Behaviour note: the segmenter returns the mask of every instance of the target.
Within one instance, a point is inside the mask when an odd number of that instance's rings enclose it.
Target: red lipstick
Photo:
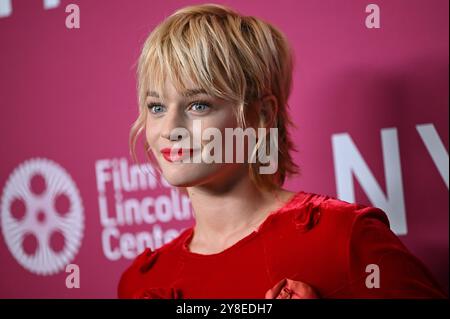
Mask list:
[[[163,156],[167,161],[172,162],[177,162],[181,161],[185,158],[192,155],[194,151],[193,149],[189,149],[175,148],[172,152],[172,148],[163,148],[159,150]]]

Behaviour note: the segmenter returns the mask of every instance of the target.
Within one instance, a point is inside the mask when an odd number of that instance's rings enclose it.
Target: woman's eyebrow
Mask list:
[[[182,93],[181,95],[185,97],[190,97],[201,94],[209,94],[203,89],[189,89]],[[160,97],[158,93],[154,91],[148,91],[147,96],[158,98]]]
[[[159,98],[159,94],[157,92],[153,91],[148,91],[147,94],[147,96],[156,97],[154,98]]]
[[[203,89],[190,89],[192,90],[188,90],[181,94],[184,95],[182,96],[189,97],[201,94],[207,94],[207,92]]]

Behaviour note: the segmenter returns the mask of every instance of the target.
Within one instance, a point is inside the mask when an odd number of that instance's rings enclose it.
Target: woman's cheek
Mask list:
[[[157,138],[158,134],[157,131],[157,127],[153,125],[149,124],[149,122],[148,121],[145,129],[145,133],[147,142],[153,150],[156,145]]]

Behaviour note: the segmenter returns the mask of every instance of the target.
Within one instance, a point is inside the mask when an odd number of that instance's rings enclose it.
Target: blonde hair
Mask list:
[[[276,173],[268,175],[258,173],[261,162],[249,163],[249,175],[259,189],[273,190],[281,187],[286,177],[299,172],[299,168],[293,161],[289,152],[294,146],[288,132],[288,126],[293,125],[289,118],[287,110],[292,83],[293,55],[285,36],[275,27],[255,17],[241,15],[227,7],[213,4],[204,4],[185,7],[175,12],[153,30],[144,43],[137,67],[138,85],[139,116],[132,126],[130,133],[130,149],[133,159],[137,161],[135,148],[138,137],[145,128],[147,109],[145,103],[149,88],[153,88],[162,93],[165,79],[169,79],[179,92],[186,90],[186,78],[209,94],[235,103],[236,107],[234,111],[240,127],[245,128],[251,124],[248,120],[252,102],[260,99],[267,94],[271,94],[276,98],[277,106],[273,127],[278,128],[278,169]],[[148,150],[149,146],[146,140],[144,146],[148,157],[151,161]],[[260,143],[256,143],[254,153],[260,147]]]

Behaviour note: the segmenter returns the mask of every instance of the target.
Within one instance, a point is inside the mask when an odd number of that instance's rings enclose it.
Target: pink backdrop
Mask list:
[[[172,192],[170,188],[138,173],[129,156],[127,145],[129,129],[137,114],[136,98],[135,63],[141,46],[149,31],[173,11],[195,1],[96,0],[52,1],[28,1],[12,0],[10,14],[0,17],[0,146],[1,150],[0,183],[1,190],[0,297],[20,297],[105,298],[115,297],[119,276],[132,257],[146,245],[159,246],[193,222],[186,199]],[[218,1],[246,14],[264,18],[283,30],[295,48],[297,62],[294,77],[294,90],[290,100],[293,119],[298,128],[292,132],[299,151],[295,156],[303,171],[303,175],[287,181],[287,188],[325,194],[385,208],[397,233],[410,250],[423,260],[443,286],[448,290],[449,257],[448,252],[448,73],[449,4],[448,0],[418,1],[375,1],[380,9],[381,29],[370,29],[365,26],[367,1],[286,1],[256,1]],[[67,29],[65,6],[76,3],[80,10],[80,29]],[[67,289],[65,266],[69,263],[79,265],[80,288]],[[0,0],[4,7],[8,1]]]

